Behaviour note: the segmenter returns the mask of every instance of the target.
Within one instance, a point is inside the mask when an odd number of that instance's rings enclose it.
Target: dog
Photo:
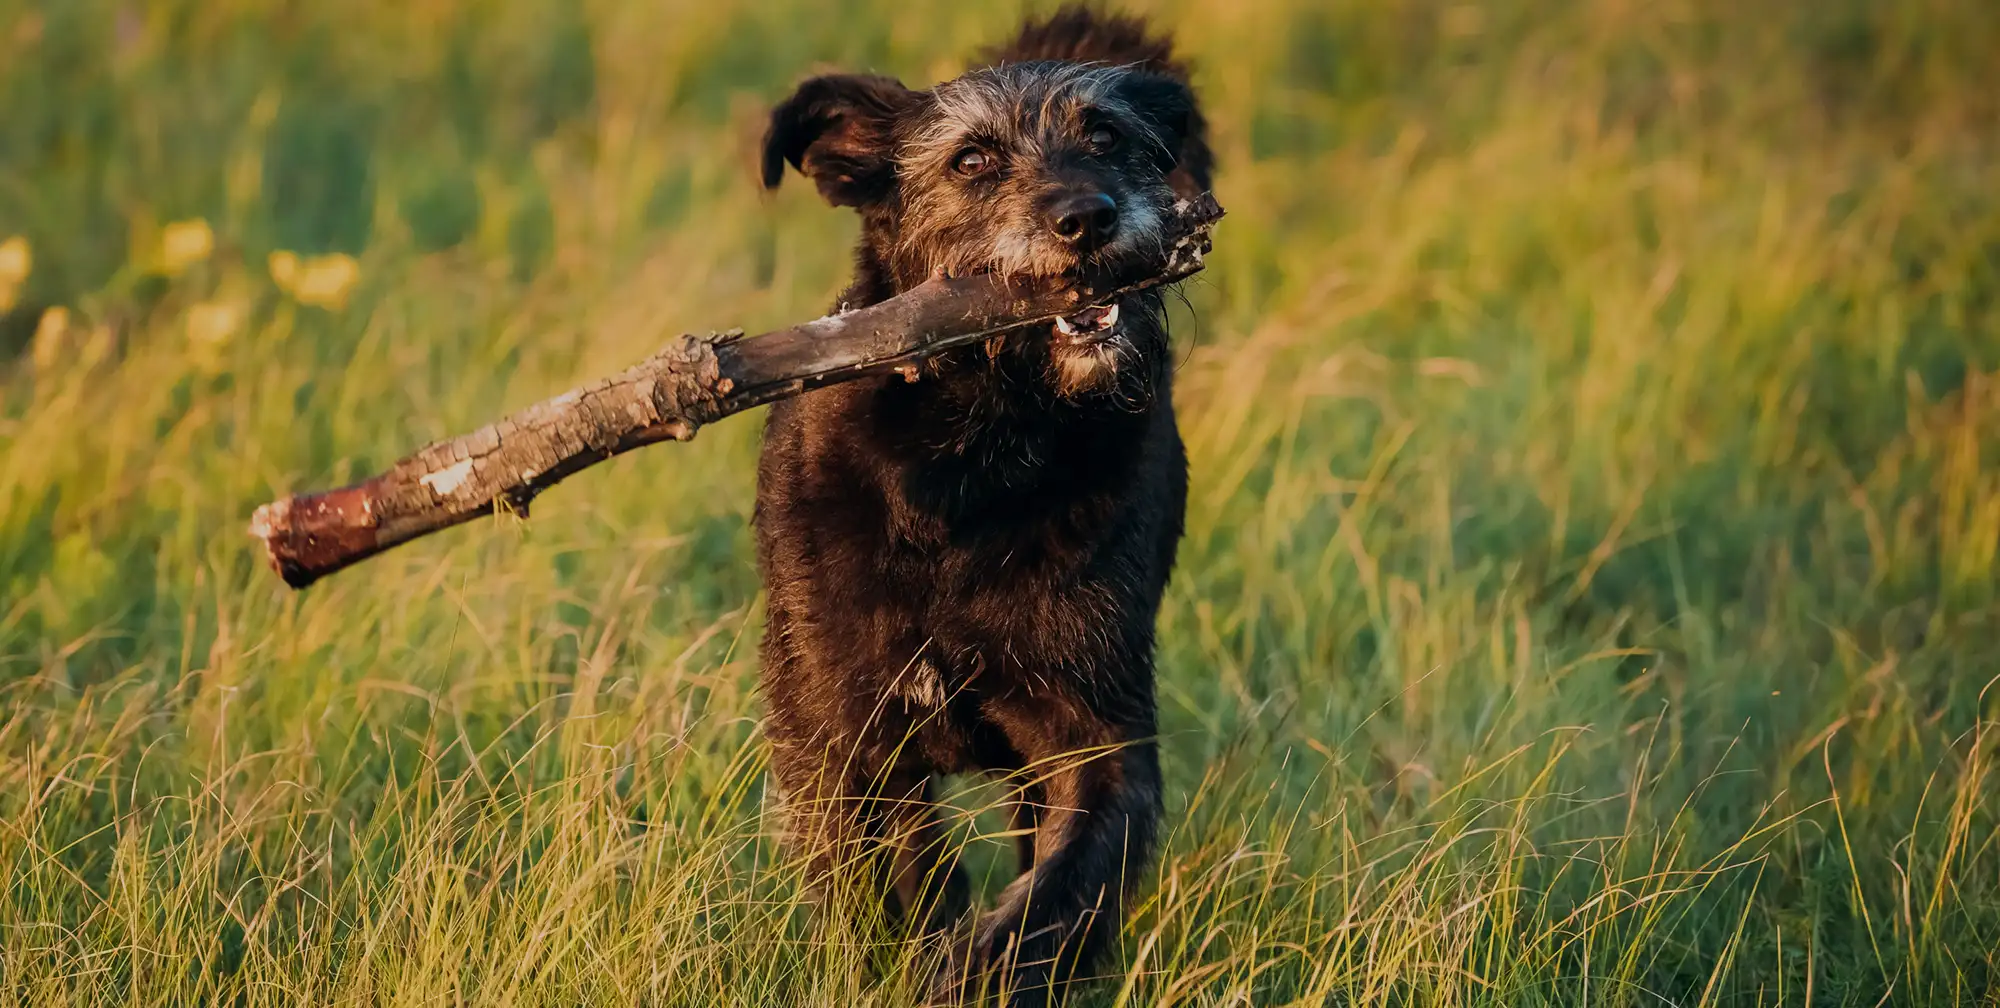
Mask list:
[[[768,608],[761,667],[775,788],[793,844],[826,894],[845,892],[948,949],[936,988],[949,998],[991,984],[1016,1005],[1044,1004],[1104,956],[1122,921],[1121,905],[1154,849],[1162,807],[1154,691],[1154,624],[1183,529],[1188,465],[1174,416],[1164,295],[1154,289],[929,359],[915,375],[855,381],[775,404],[766,420],[754,521]],[[938,275],[988,273],[1085,278],[1159,255],[1170,208],[1209,189],[1213,158],[1185,66],[1144,20],[1072,6],[1027,24],[980,67],[922,92],[882,76],[839,74],[808,79],[772,111],[761,154],[764,186],[778,187],[789,166],[811,180],[828,203],[859,212],[854,278],[835,310],[873,305]],[[968,886],[933,800],[933,781],[954,773],[994,773],[1016,782],[1011,805],[1021,874],[967,933],[951,936],[968,910]]]

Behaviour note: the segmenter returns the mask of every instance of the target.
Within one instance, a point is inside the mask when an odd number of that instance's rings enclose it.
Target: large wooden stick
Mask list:
[[[249,531],[263,542],[271,565],[294,589],[409,540],[503,509],[524,515],[533,496],[583,468],[643,445],[691,438],[698,426],[755,406],[834,383],[908,368],[926,357],[1150,287],[1185,279],[1201,269],[1221,207],[1205,194],[1178,207],[1173,238],[1162,259],[1140,275],[1119,277],[1095,286],[1069,286],[1055,279],[1010,280],[996,275],[933,279],[883,303],[745,339],[737,332],[700,337],[685,335],[626,372],[534,405],[470,434],[428,445],[372,479],[323,493],[290,496],[256,509]]]

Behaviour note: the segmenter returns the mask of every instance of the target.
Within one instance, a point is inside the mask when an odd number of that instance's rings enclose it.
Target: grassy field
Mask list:
[[[2000,1005],[2000,6],[1985,0],[1578,0],[1515,5],[1388,0],[1153,3],[1198,62],[1232,216],[1176,330],[1194,485],[1188,535],[1161,622],[1161,695],[1171,834],[1109,978],[1074,999],[1086,1005]],[[629,363],[678,330],[777,325],[818,314],[841,283],[852,224],[795,183],[766,199],[749,168],[761,112],[801,74],[830,63],[934,81],[1019,16],[1012,5],[610,0],[0,0],[0,515],[0,1004],[907,1005],[906,951],[825,940],[770,839],[754,678],[761,609],[747,531],[758,420],[744,417],[587,473],[540,501],[532,521],[490,521],[412,545],[294,596],[261,567],[243,523],[260,501],[361,476],[415,446]],[[1003,882],[989,792],[966,782],[962,830],[985,893]]]

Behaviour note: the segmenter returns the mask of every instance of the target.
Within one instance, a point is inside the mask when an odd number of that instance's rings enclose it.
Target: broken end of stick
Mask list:
[[[1211,192],[1203,192],[1196,197],[1180,201],[1174,208],[1189,229],[1189,233],[1181,239],[1170,253],[1168,267],[1170,272],[1181,274],[1181,278],[1201,270],[1205,264],[1205,256],[1213,250],[1212,228],[1225,216],[1225,211]]]
[[[1211,191],[1205,191],[1195,196],[1177,201],[1173,208],[1176,215],[1183,219],[1188,227],[1198,231],[1209,227],[1224,217],[1225,212]]]
[[[248,528],[249,534],[263,545],[266,563],[292,588],[302,588],[312,580],[295,566],[287,563],[281,544],[287,539],[293,498],[289,496],[260,506],[253,513]]]
[[[288,496],[256,508],[247,532],[262,542],[267,563],[292,589],[300,589],[356,560],[379,551],[376,528],[365,484],[302,497]]]
[[[291,501],[290,496],[276,501],[259,506],[252,515],[248,529],[250,535],[262,541],[268,546],[276,531],[288,524]]]

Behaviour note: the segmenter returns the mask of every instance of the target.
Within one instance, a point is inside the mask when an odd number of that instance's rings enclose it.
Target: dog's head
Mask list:
[[[906,290],[939,271],[956,277],[982,272],[1091,279],[1161,256],[1164,230],[1175,201],[1206,187],[1182,162],[1196,116],[1193,94],[1180,80],[1131,66],[1050,61],[1007,64],[973,71],[920,93],[882,76],[836,75],[810,79],[774,111],[764,145],[763,182],[775,188],[788,162],[813,180],[829,203],[856,207],[864,217],[863,254],[885,272],[894,292]],[[1156,371],[1168,353],[1162,300],[1155,291],[1086,309],[1031,334],[1030,352],[1046,353],[1048,376],[1058,392],[1070,397],[1115,386],[1120,371]]]

